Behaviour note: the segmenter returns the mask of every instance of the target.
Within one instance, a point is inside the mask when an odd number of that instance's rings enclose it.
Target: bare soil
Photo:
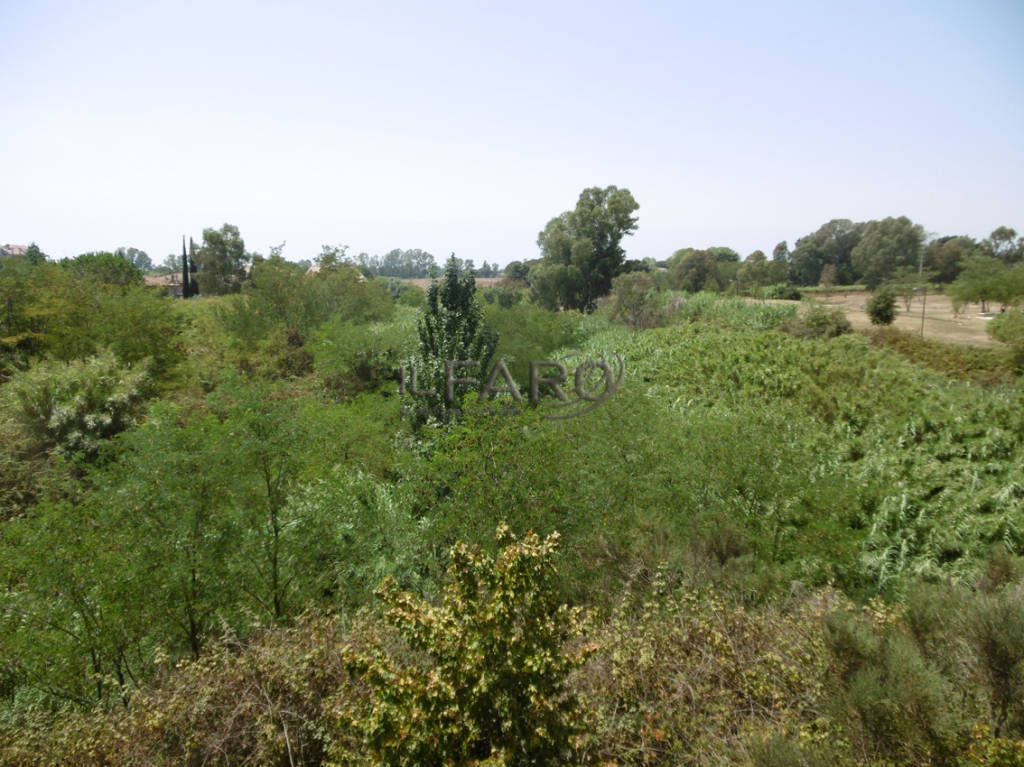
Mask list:
[[[954,313],[950,298],[942,294],[929,293],[924,300],[924,338],[928,339],[981,347],[1002,346],[999,342],[993,340],[986,332],[986,325],[993,315],[982,315],[978,305],[974,304],[964,307],[959,315]],[[872,327],[865,308],[871,294],[867,292],[838,292],[827,295],[821,292],[814,295],[815,300],[822,305],[842,308],[855,330],[860,330]],[[922,328],[922,299],[915,296],[908,312],[901,297],[897,302],[897,316],[892,326],[903,331],[920,333]]]
[[[490,287],[503,281],[505,277],[476,277],[475,280],[477,287]],[[417,286],[425,290],[435,280],[431,278],[407,278],[400,281]]]

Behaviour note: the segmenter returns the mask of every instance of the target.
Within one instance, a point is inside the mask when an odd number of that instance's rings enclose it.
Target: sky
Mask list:
[[[629,258],[665,260],[678,248],[727,245],[744,255],[807,235],[832,218],[867,220],[905,214],[933,235],[965,234],[981,239],[1002,224],[1024,231],[1024,3],[1014,0],[895,2],[517,2],[199,2],[0,0],[0,243],[37,244],[53,258],[126,246],[145,250],[157,264],[180,249],[181,238],[229,223],[238,226],[249,251],[263,253],[283,242],[291,260],[313,259],[324,245],[347,245],[351,255],[410,248],[500,265],[538,257],[537,233],[590,186],[628,188],[639,204],[637,232],[623,241]]]

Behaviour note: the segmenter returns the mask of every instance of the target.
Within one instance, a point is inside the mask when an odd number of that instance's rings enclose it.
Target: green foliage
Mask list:
[[[971,256],[980,254],[979,244],[969,237],[942,237],[928,244],[924,250],[924,266],[935,273],[935,281],[947,284],[954,281],[961,271],[963,263]]]
[[[670,259],[669,284],[673,288],[695,293],[702,291],[716,291],[721,289],[724,279],[720,273],[719,264],[713,253],[706,250],[691,250],[686,252],[679,251]]]
[[[397,368],[415,352],[416,311],[402,307],[391,321],[357,325],[338,314],[320,327],[314,334],[309,346],[315,360],[315,371],[330,391],[345,394],[379,386],[386,381],[394,380]]]
[[[481,292],[485,300],[488,304],[492,304],[496,302],[501,308],[509,309],[522,301],[524,297],[524,291],[513,285],[505,285],[503,286],[488,288]]]
[[[299,267],[276,255],[254,263],[251,277],[241,295],[230,297],[218,310],[218,318],[235,337],[239,346],[245,348],[266,337],[277,328],[299,334],[303,339],[328,319],[341,322],[362,323],[383,320],[391,316],[393,307],[385,286],[375,281],[367,281],[353,268],[344,264],[322,268],[316,273],[308,275]]]
[[[419,348],[415,366],[418,377],[418,391],[433,392],[426,406],[420,405],[413,414],[414,420],[421,421],[429,410],[457,408],[460,397],[456,388],[454,400],[449,403],[446,390],[446,367],[449,363],[463,361],[477,363],[471,366],[455,369],[453,377],[473,377],[483,381],[498,341],[498,335],[484,323],[483,311],[475,297],[475,280],[471,271],[461,269],[453,255],[448,261],[440,283],[432,283],[427,292],[427,308],[418,324]]]
[[[873,293],[867,304],[866,311],[873,325],[890,325],[895,320],[896,312],[896,295],[889,287],[881,287]]]
[[[582,338],[581,315],[574,312],[553,312],[534,305],[520,303],[507,308],[491,305],[484,307],[484,316],[487,325],[495,330],[500,338],[493,358],[505,361],[512,376],[522,391],[528,391],[529,369],[530,360],[546,360],[556,351],[573,347]]]
[[[852,262],[852,253],[859,243],[862,236],[865,225],[844,219],[835,219],[824,224],[815,232],[797,240],[789,261],[791,279],[799,285],[819,285],[822,270],[826,264],[832,264],[836,266],[840,284],[848,284],[856,281],[860,274],[855,268]]]
[[[131,426],[141,404],[148,394],[149,372],[145,363],[132,369],[122,365],[112,352],[107,351],[95,357],[68,363],[54,361],[40,363],[28,370],[15,374],[1,391],[0,407],[16,421],[32,450],[43,452],[53,450],[69,457],[79,453],[90,459],[95,457],[106,440]]]
[[[881,327],[872,331],[869,336],[874,345],[895,351],[912,361],[960,380],[968,380],[987,385],[1010,382],[1013,378],[1013,364],[1004,351],[924,339],[918,333],[901,331],[891,327]],[[1000,321],[998,316],[985,328],[992,332],[994,323]]]
[[[639,207],[629,190],[610,186],[603,189],[596,187],[586,189],[580,194],[575,209],[550,220],[543,231],[539,233],[537,242],[542,254],[542,262],[530,271],[529,277],[535,300],[550,309],[564,308],[592,312],[597,299],[611,291],[612,279],[621,272],[625,259],[625,252],[621,246],[622,238],[636,231],[637,219],[633,214]]]
[[[653,279],[647,272],[632,272],[616,277],[612,284],[613,300],[611,315],[613,319],[620,319],[633,328],[646,328],[653,327],[660,323],[660,319],[657,304],[657,290]]]
[[[32,268],[18,259],[4,259],[0,264],[0,315],[3,320],[0,342],[0,376],[16,367],[24,367],[34,356],[49,355],[65,361],[96,354],[108,347],[125,363],[135,363],[151,357],[155,374],[161,375],[169,371],[183,356],[172,302],[162,299],[144,288],[115,285],[77,277],[72,270],[48,262]]]
[[[957,309],[968,303],[980,303],[982,312],[988,312],[989,302],[997,301],[1006,306],[1024,298],[1024,264],[1019,264],[1011,268],[999,260],[989,256],[978,255],[965,259],[960,276],[946,289]]]
[[[529,272],[529,265],[519,261],[511,261],[506,267],[504,271],[506,276],[513,280],[526,282]]]
[[[63,259],[58,263],[81,279],[89,279],[113,285],[126,286],[141,286],[143,282],[143,273],[127,259],[109,252],[93,252],[79,255],[73,259]]]
[[[203,243],[194,256],[198,271],[194,277],[203,295],[220,295],[240,291],[251,256],[245,251],[244,242],[237,227],[229,224],[224,224],[220,230],[209,228],[203,230]]]
[[[1018,371],[1024,372],[1024,309],[1014,309],[996,316],[987,326],[986,330],[995,338],[1005,343],[1010,347],[1013,363]]]
[[[776,284],[767,286],[762,293],[762,297],[767,300],[801,300],[802,295],[799,289],[795,286],[784,283],[778,283]]]
[[[565,764],[571,757],[574,736],[581,732],[581,715],[566,683],[570,673],[581,665],[593,648],[568,646],[583,632],[581,609],[558,604],[554,558],[559,536],[554,533],[542,540],[532,533],[517,541],[505,525],[498,528],[499,553],[495,558],[461,542],[452,548],[449,578],[441,605],[434,606],[400,590],[394,580],[385,580],[378,593],[387,607],[385,618],[426,662],[391,659],[386,653],[350,653],[350,665],[373,689],[373,706],[360,722],[374,764],[420,766],[456,764],[519,765]]]
[[[676,315],[680,321],[706,323],[739,330],[763,330],[777,327],[789,318],[796,316],[797,306],[775,305],[749,302],[737,297],[724,297],[706,293],[699,293],[690,297],[680,306]]]
[[[435,277],[439,270],[433,255],[420,249],[403,250],[399,249],[393,249],[383,256],[371,256],[362,252],[354,261],[358,266],[375,276],[398,278],[418,278]]]
[[[996,228],[984,242],[983,247],[991,256],[997,258],[1007,265],[1011,265],[1024,260],[1024,237],[1017,237],[1017,232],[1011,227],[1001,226]]]
[[[852,332],[852,327],[842,310],[837,308],[831,309],[815,304],[806,311],[803,316],[795,315],[781,325],[780,329],[797,337],[827,339]]]
[[[918,224],[914,224],[906,216],[896,218],[892,217],[877,221],[870,221],[864,225],[860,238],[850,254],[851,262],[855,270],[862,276],[865,283],[872,290],[892,276],[898,267],[915,267],[919,265],[920,253],[924,239],[924,229]]]

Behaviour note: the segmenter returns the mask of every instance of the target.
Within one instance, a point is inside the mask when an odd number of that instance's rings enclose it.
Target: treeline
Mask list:
[[[842,218],[829,221],[814,232],[798,239],[791,251],[786,242],[777,243],[770,257],[758,249],[744,258],[730,247],[682,248],[663,261],[627,261],[618,241],[635,230],[635,218],[612,219],[610,212],[605,212],[606,252],[580,244],[601,242],[601,235],[591,236],[579,219],[591,226],[598,207],[582,199],[577,209],[553,220],[539,238],[543,256],[531,261],[509,263],[504,274],[533,286],[536,299],[549,305],[580,306],[592,302],[591,296],[574,297],[581,289],[566,287],[574,282],[585,286],[587,270],[605,274],[593,284],[597,295],[606,294],[615,275],[631,271],[661,272],[663,282],[670,288],[692,292],[704,290],[771,297],[795,295],[784,286],[837,286],[863,284],[871,290],[888,281],[900,285],[910,282],[957,284],[951,293],[959,302],[1003,301],[1008,290],[1023,291],[1007,287],[1007,280],[1016,286],[1022,272],[1012,270],[1024,260],[1024,239],[1012,228],[1000,226],[981,242],[965,236],[943,236],[927,242],[923,227],[903,217],[856,223]],[[610,187],[605,196],[628,192]]]

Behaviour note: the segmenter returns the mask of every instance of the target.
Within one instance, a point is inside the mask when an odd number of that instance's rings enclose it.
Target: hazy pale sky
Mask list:
[[[412,2],[67,2],[0,0],[0,243],[36,242],[54,258],[130,245],[147,251],[156,263],[207,227],[236,224],[252,252],[286,241],[284,254],[294,260],[316,257],[324,243],[378,255],[397,247],[500,263],[537,257],[536,234],[589,186],[629,188],[640,205],[638,232],[624,242],[630,258],[666,258],[679,247],[729,245],[743,254],[804,236],[831,218],[867,219],[907,215],[931,233],[985,236],[999,224],[1024,229],[1024,4],[1016,0],[802,3]]]

